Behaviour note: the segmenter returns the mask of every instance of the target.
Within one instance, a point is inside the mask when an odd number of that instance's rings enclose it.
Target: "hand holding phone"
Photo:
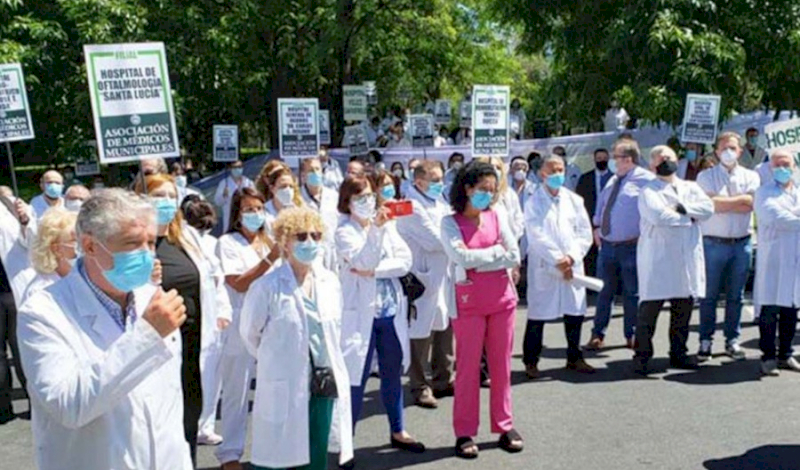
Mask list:
[[[389,211],[391,218],[395,218],[400,217],[409,216],[413,214],[413,206],[411,200],[405,200],[403,201],[387,201],[384,205]]]

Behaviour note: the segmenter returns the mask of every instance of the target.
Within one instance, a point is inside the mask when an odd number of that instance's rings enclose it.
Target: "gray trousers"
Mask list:
[[[439,332],[435,331],[426,339],[411,339],[411,354],[409,370],[410,388],[415,397],[426,388],[434,390],[442,390],[452,386],[454,357],[452,325],[445,330]],[[426,368],[430,362],[431,377],[428,381],[426,374]]]

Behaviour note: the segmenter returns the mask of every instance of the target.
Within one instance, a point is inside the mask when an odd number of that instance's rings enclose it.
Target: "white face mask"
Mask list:
[[[734,165],[738,160],[737,155],[735,151],[731,149],[725,149],[720,156],[721,163],[722,163],[726,166],[730,167]]]
[[[294,191],[293,187],[289,186],[281,189],[277,191],[275,195],[277,200],[279,201],[282,206],[293,206]]]
[[[522,170],[519,170],[514,173],[514,178],[517,182],[521,182],[525,180],[527,175],[526,176],[526,172]]]
[[[351,212],[357,217],[363,220],[371,220],[375,216],[376,210],[376,199],[374,195],[369,195],[369,196],[356,200],[351,203]]]
[[[66,209],[69,211],[74,212],[79,212],[82,205],[83,201],[82,201],[78,199],[67,199],[64,204]]]

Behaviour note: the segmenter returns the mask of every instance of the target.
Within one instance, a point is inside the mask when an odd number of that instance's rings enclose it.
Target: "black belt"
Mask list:
[[[703,236],[704,240],[706,240],[717,243],[730,245],[737,244],[746,240],[750,239],[750,235],[745,235],[747,236],[736,238],[717,237],[711,236]]]
[[[603,240],[603,242],[613,246],[611,247],[622,246],[636,245],[638,242],[638,238],[630,239],[630,240],[615,242]]]

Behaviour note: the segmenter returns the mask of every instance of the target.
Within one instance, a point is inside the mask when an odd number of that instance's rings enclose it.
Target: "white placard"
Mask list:
[[[409,119],[409,130],[413,147],[432,147],[434,138],[434,117],[429,114],[420,114],[418,115],[411,115]]]
[[[437,100],[435,104],[435,120],[437,124],[442,125],[449,125],[451,121],[452,115],[452,105],[450,100]]]
[[[721,97],[716,95],[688,94],[687,96],[681,135],[681,141],[685,143],[689,142],[711,144],[715,144],[718,128],[718,122]]]
[[[315,157],[319,155],[319,133],[318,98],[279,98],[278,102],[279,112],[279,141],[280,155],[282,159]]]
[[[239,158],[239,149],[238,126],[234,125],[213,125],[213,162],[236,162]]]
[[[362,85],[343,85],[343,102],[344,114],[343,118],[345,122],[361,122],[367,120],[368,105],[366,92],[366,88]]]
[[[330,118],[330,114],[329,110],[319,110],[319,135],[320,145],[331,145]]]
[[[472,151],[473,157],[480,156],[509,156],[509,126],[510,104],[510,90],[508,86],[484,85],[475,85],[472,94],[473,107],[472,112]]]
[[[34,133],[30,111],[30,106],[27,96],[22,68],[20,64],[0,64],[0,142],[10,142],[33,139]]]
[[[796,162],[800,153],[800,119],[767,124],[764,128],[764,135],[768,152],[771,154],[778,150],[784,150],[789,152],[795,156]]]

